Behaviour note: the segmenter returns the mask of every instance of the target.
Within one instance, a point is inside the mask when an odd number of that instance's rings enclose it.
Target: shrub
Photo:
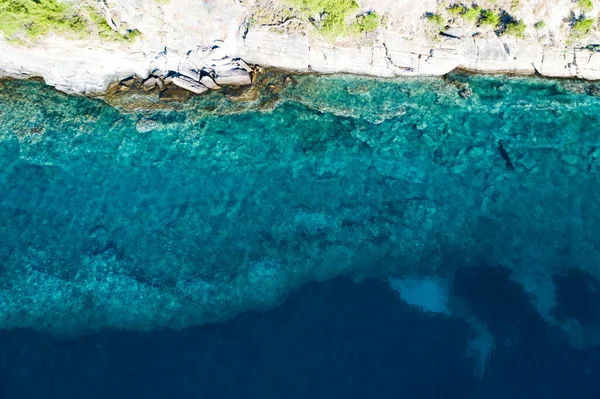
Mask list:
[[[486,26],[493,27],[497,27],[500,23],[500,15],[496,14],[492,11],[488,10],[483,10],[481,13],[481,17],[479,21],[481,25]]]
[[[572,28],[571,36],[574,38],[580,38],[586,35],[593,27],[595,23],[595,20],[591,18],[582,17],[573,23]]]
[[[477,6],[474,7],[465,9],[465,10],[462,15],[463,19],[467,21],[472,23],[477,22],[481,14],[481,8]]]
[[[546,28],[547,27],[547,23],[546,25],[545,21],[539,21],[534,24],[534,28],[537,30],[541,30]]]
[[[592,11],[594,7],[592,0],[580,0],[579,2],[579,6],[584,13]]]
[[[453,4],[448,8],[448,12],[450,15],[455,17],[465,12],[465,7],[459,4]]]
[[[429,21],[436,25],[441,29],[444,29],[447,23],[447,20],[440,15],[435,13],[429,13],[425,15]]]
[[[314,24],[318,30],[325,36],[333,38],[346,34],[349,30],[346,21],[350,14],[356,11],[359,7],[356,1],[352,0],[286,0],[286,2],[303,14],[305,18],[311,18],[315,15],[321,15],[321,20]]]
[[[381,18],[379,16],[375,11],[370,13],[361,15],[362,16],[357,17],[356,21],[352,24],[352,30],[358,33],[365,33],[375,31],[380,25]]]
[[[511,21],[506,24],[504,31],[505,34],[513,36],[520,38],[522,38],[524,35],[526,27],[525,23],[522,21]]]
[[[139,30],[135,29],[130,29],[122,36],[122,40],[129,42],[134,42],[136,38],[141,37],[142,37],[142,33]]]

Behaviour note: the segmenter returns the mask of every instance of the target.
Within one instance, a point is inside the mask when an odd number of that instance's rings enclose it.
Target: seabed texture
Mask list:
[[[391,284],[417,305],[419,286],[434,295],[434,310],[469,318],[474,309],[454,299],[462,288],[453,282],[458,274],[483,268],[498,269],[520,288],[548,326],[580,349],[599,344],[600,185],[598,179],[600,158],[600,90],[593,83],[522,78],[453,75],[442,79],[383,80],[360,77],[303,75],[286,80],[271,97],[244,104],[230,102],[219,93],[152,110],[115,108],[98,99],[68,96],[36,82],[5,81],[0,92],[0,329],[29,328],[62,336],[76,336],[106,329],[151,330],[161,327],[177,329],[227,320],[246,310],[265,310],[278,305],[306,283],[340,277],[390,279]],[[573,279],[585,281],[583,294],[598,302],[585,312],[559,298],[571,288]],[[458,94],[468,88],[472,96]]]

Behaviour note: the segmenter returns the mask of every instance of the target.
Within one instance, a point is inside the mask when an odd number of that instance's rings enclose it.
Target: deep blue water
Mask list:
[[[0,86],[0,398],[235,398],[330,397],[360,398],[600,398],[600,101],[593,83],[490,76],[450,76],[445,79],[381,80],[363,78],[268,75],[275,87],[265,84],[254,103],[231,103],[218,93],[169,105],[131,94],[108,105],[101,100],[66,96],[36,82],[3,82]],[[468,86],[474,93],[464,100],[458,92]]]
[[[387,284],[372,280],[357,284],[344,278],[321,283],[310,283],[295,293],[282,305],[268,312],[248,312],[224,323],[173,331],[133,332],[107,331],[71,340],[56,339],[47,334],[25,330],[4,331],[0,333],[0,392],[2,398],[127,398],[134,397],[157,398],[171,397],[184,398],[278,398],[335,397],[358,398],[532,398],[595,398],[600,389],[600,349],[577,351],[545,332],[542,321],[517,288],[503,276],[489,270],[470,271],[460,278],[466,295],[481,304],[477,312],[483,320],[494,319],[498,323],[493,329],[501,336],[504,327],[511,325],[522,331],[521,341],[510,345],[500,344],[492,356],[483,379],[474,378],[470,361],[464,357],[466,340],[470,333],[463,321],[443,316],[426,314],[402,302]],[[476,277],[495,287],[494,293],[484,290],[465,290]],[[515,295],[511,313],[503,311],[504,302],[496,297],[497,292],[505,298]]]

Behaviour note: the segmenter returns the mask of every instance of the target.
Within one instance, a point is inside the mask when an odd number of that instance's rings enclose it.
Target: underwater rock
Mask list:
[[[160,126],[159,125],[156,121],[150,119],[146,119],[144,118],[137,121],[136,126],[136,131],[139,133],[146,133],[156,129]]]
[[[184,101],[188,100],[191,96],[191,92],[185,89],[177,88],[169,88],[164,90],[159,93],[159,97],[160,101]]]
[[[464,88],[459,91],[459,95],[464,99],[468,99],[469,98],[473,95],[473,91],[472,90],[468,88]]]
[[[259,95],[259,87],[255,85],[248,87],[228,87],[226,90],[225,95],[227,99],[233,102],[245,102],[254,101],[258,99]]]

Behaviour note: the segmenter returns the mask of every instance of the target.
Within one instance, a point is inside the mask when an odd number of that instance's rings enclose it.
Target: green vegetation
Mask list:
[[[539,21],[534,24],[534,28],[537,30],[541,30],[546,28],[547,27],[547,23],[546,25],[545,21]]]
[[[9,40],[20,34],[24,34],[31,39],[45,34],[51,31],[59,33],[73,32],[79,35],[83,34],[87,28],[87,23],[81,16],[65,4],[61,3],[56,0],[0,0],[0,29]]]
[[[425,15],[429,21],[434,24],[441,29],[445,29],[447,22],[447,20],[440,15],[435,13],[429,13]]]
[[[476,6],[472,8],[467,8],[462,15],[463,19],[469,22],[473,23],[477,22],[481,14],[482,9],[478,6]]]
[[[352,30],[357,33],[365,33],[375,31],[380,25],[381,19],[379,15],[375,12],[370,13],[361,15],[356,18],[356,21],[352,25]]]
[[[486,26],[494,28],[500,25],[500,15],[497,14],[490,10],[483,10],[481,13],[481,18],[480,16],[479,22],[482,26]]]
[[[90,34],[96,30],[101,38],[108,40],[114,40],[133,41],[142,34],[137,30],[128,30],[123,34],[116,32],[109,27],[103,14],[91,5],[77,9],[73,6],[56,0],[0,0],[0,30],[8,40],[20,41],[26,38],[33,39],[51,32],[79,37]]]
[[[455,5],[451,5],[448,9],[448,12],[451,16],[456,17],[465,12],[466,8],[463,6],[459,4],[453,4]]]
[[[313,23],[319,31],[326,37],[333,38],[346,35],[349,31],[349,27],[347,23],[347,19],[352,13],[357,11],[359,7],[357,2],[353,0],[286,0],[286,2],[303,14],[304,17],[311,20],[316,16],[318,16]]]
[[[595,19],[584,17],[582,17],[577,20],[573,22],[572,27],[570,38],[571,40],[578,39],[583,37],[591,31],[595,23]]]
[[[593,11],[594,6],[591,0],[579,0],[579,6],[584,13]]]
[[[503,33],[509,35],[514,36],[519,38],[523,38],[524,36],[525,31],[526,27],[525,23],[522,21],[514,21],[514,20],[507,23],[506,24],[505,28]]]

